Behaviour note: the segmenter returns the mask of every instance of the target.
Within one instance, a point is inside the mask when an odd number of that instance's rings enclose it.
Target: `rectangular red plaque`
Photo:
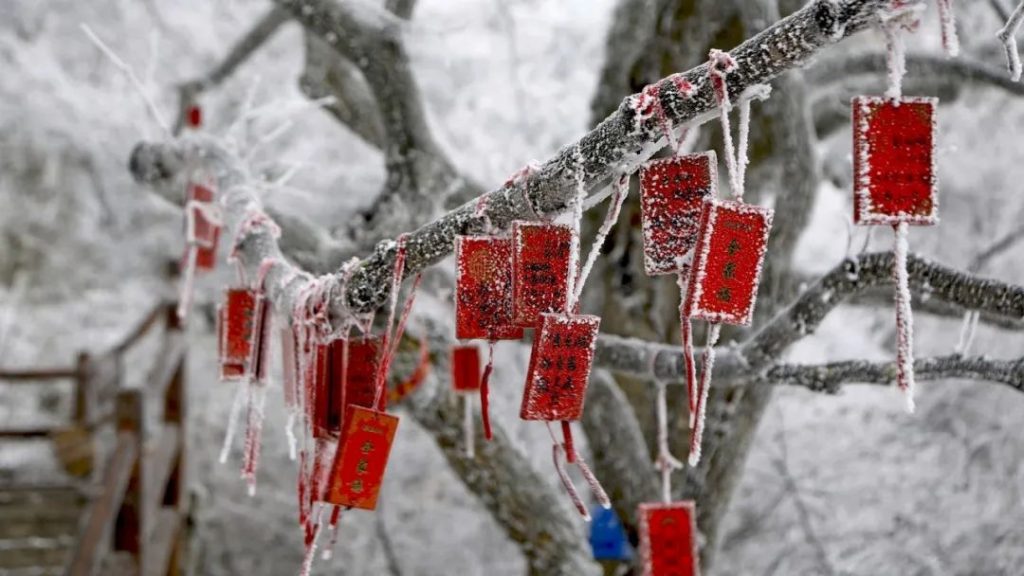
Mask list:
[[[686,270],[692,258],[691,254],[697,240],[697,233],[704,199],[716,196],[718,186],[717,159],[713,150],[705,153],[656,160],[646,163],[641,170],[641,201],[645,272],[649,275],[676,274]]]
[[[298,397],[298,384],[300,377],[298,367],[297,348],[295,332],[287,326],[279,329],[279,336],[281,344],[281,349],[283,384],[283,388],[285,405],[289,408],[293,408],[297,405]]]
[[[375,399],[376,391],[377,356],[380,344],[380,338],[360,338],[356,339],[335,339],[322,348],[324,376],[319,380],[321,386],[316,390],[315,434],[317,438],[335,437],[342,432],[343,418],[347,406],[354,405],[371,408]]]
[[[270,313],[270,303],[264,294],[260,293],[255,296],[253,317],[254,321],[253,332],[250,342],[251,348],[249,354],[251,364],[248,376],[256,381],[264,384],[267,380],[270,359],[269,348],[271,340],[272,319]]]
[[[220,309],[219,352],[222,379],[233,379],[242,377],[247,373],[252,350],[252,339],[256,317],[256,292],[246,289],[227,289],[225,293],[225,300]]]
[[[756,296],[773,216],[773,210],[734,201],[706,199],[702,214],[685,309],[685,313],[690,317],[714,323],[724,323],[747,326],[752,320]]]
[[[905,98],[898,101],[874,97],[858,97],[853,99],[854,222],[863,225],[907,223],[918,225],[930,225],[938,222],[937,175],[935,163],[936,121],[937,98]]]
[[[326,344],[308,343],[306,353],[306,360],[304,380],[306,399],[306,410],[311,423],[313,436],[319,439],[323,439],[331,436],[331,431],[328,423],[330,407],[330,387],[328,383],[329,346]],[[334,435],[339,431],[335,430]]]
[[[479,390],[481,386],[481,363],[480,352],[477,346],[471,345],[467,346],[455,346],[452,351],[452,375],[453,389],[457,392],[474,392]]]
[[[346,411],[345,424],[332,467],[326,493],[326,501],[336,505],[371,510],[375,508],[391,448],[398,425],[399,419],[389,414],[362,407],[350,405]]]
[[[512,323],[512,240],[508,238],[459,236],[456,240],[456,339],[521,339],[524,331]]]
[[[639,552],[644,576],[699,576],[699,559],[696,541],[695,507],[692,501],[640,504],[639,509]]]
[[[541,322],[534,339],[521,409],[520,417],[525,420],[570,421],[579,419],[582,413],[585,393],[593,359],[595,345],[600,323],[600,317],[587,315],[570,315],[546,313],[541,315]]]
[[[546,223],[515,221],[513,225],[513,315],[515,324],[524,327],[537,327],[540,314],[548,312],[563,312],[566,306],[569,274],[577,271],[570,271],[571,252],[577,249],[578,240],[572,226]]]
[[[220,233],[220,228],[208,220],[199,208],[191,207],[194,224],[194,235],[197,245],[196,266],[197,270],[212,270],[216,264],[216,256]],[[187,200],[210,204],[214,201],[215,194],[211,188],[198,184],[191,184],[188,189]],[[185,258],[187,262],[187,248]]]

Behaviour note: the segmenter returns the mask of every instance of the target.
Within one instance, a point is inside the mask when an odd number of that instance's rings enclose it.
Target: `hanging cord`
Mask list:
[[[590,521],[591,517],[563,463],[563,459],[568,463],[576,464],[591,490],[593,494],[603,508],[610,509],[611,504],[607,494],[589,467],[580,456],[572,444],[560,444],[551,426],[551,422],[545,422],[546,426],[553,443],[552,452],[553,462],[559,477],[565,489],[577,510],[586,521]],[[566,430],[568,423],[563,423],[563,433]],[[571,440],[571,432],[567,437]],[[568,455],[571,450],[572,456]]]
[[[894,278],[896,285],[897,382],[906,399],[906,411],[913,414],[915,408],[914,392],[916,387],[914,369],[913,340],[913,320],[907,267],[909,226],[907,222],[900,222],[894,226],[896,239],[894,253]],[[887,42],[888,88],[885,95],[897,105],[902,97],[902,85],[906,69],[903,30],[912,29],[917,25],[917,11],[904,9],[902,0],[893,0],[892,12],[883,24]]]
[[[964,315],[959,340],[954,353],[960,356],[966,356],[969,352],[974,340],[980,316],[979,310],[968,310]]]
[[[576,193],[573,208],[572,220],[573,224],[573,230],[569,258],[565,306],[565,314],[569,315],[574,313],[577,307],[576,295],[578,294],[576,287],[577,281],[583,278],[578,278],[580,243],[580,232],[586,194],[585,179],[585,159],[581,147],[577,144],[574,149]]]
[[[333,555],[333,549],[335,548],[339,532],[338,528],[343,507],[335,505],[333,507],[329,522],[330,538],[328,544],[324,549],[321,555],[321,558],[326,561],[330,560]]]
[[[580,272],[572,294],[570,309],[575,309],[580,299],[583,288],[599,255],[607,236],[617,221],[623,205],[629,192],[629,174],[623,174],[616,180],[612,197],[605,217],[596,235],[585,262]]]
[[[271,322],[271,312],[265,308],[271,304],[265,294],[265,280],[269,272],[279,261],[273,258],[266,258],[261,262],[258,271],[256,284],[253,288],[256,293],[256,316],[253,322],[247,384],[249,391],[245,448],[241,477],[247,482],[250,497],[255,496],[256,486],[256,476],[259,460],[263,424],[265,416],[266,384],[267,365],[269,352],[269,340],[270,329],[267,323]]]
[[[185,206],[187,259],[181,286],[178,306],[176,312],[178,318],[182,323],[186,323],[188,314],[191,308],[199,249],[204,248],[208,249],[212,247],[212,243],[196,237],[197,215],[201,214],[211,227],[219,229],[222,225],[221,215],[217,207],[205,202],[200,202],[196,200],[189,200]]]
[[[952,4],[952,0],[936,0],[940,17],[942,36],[942,42],[944,51],[948,57],[953,58],[959,56],[960,45],[956,27],[956,16]]]
[[[463,394],[461,399],[463,406],[463,435],[465,450],[465,454],[467,458],[471,459],[475,458],[475,452],[473,415],[471,397],[469,394]]]
[[[691,437],[690,452],[688,460],[691,467],[695,467],[699,464],[701,457],[701,445],[707,410],[707,403],[711,381],[711,376],[715,359],[715,346],[718,342],[721,324],[713,323],[708,325],[706,346],[703,353],[700,392],[696,407],[696,423]]]
[[[664,381],[656,381],[657,391],[657,403],[656,408],[658,429],[657,433],[658,449],[658,454],[655,464],[661,473],[662,489],[662,498],[665,503],[671,502],[671,472],[682,467],[682,463],[671,454],[669,444],[667,409],[667,387]]]
[[[680,320],[681,340],[686,371],[686,377],[688,401],[688,423],[690,430],[694,428],[695,424],[697,397],[696,382],[696,365],[694,356],[692,320],[685,311],[686,301],[689,285],[687,274],[680,273],[677,279],[680,290]]]
[[[389,304],[388,316],[381,345],[382,349],[376,377],[376,390],[374,405],[378,411],[383,411],[386,406],[387,397],[386,392],[387,378],[391,363],[404,332],[405,326],[411,311],[422,275],[417,274],[403,307],[397,326],[392,330],[407,254],[406,247],[407,234],[403,234],[398,238]]]
[[[489,381],[493,371],[495,340],[489,338],[488,345],[488,359],[483,371],[481,378],[480,393],[482,421],[485,439],[489,441],[493,438],[493,433],[489,413]]]
[[[1021,80],[1022,72],[1022,64],[1016,39],[1016,35],[1024,22],[1024,1],[1018,5],[1018,6],[1012,13],[1005,25],[998,31],[997,36],[1002,43],[1006,54],[1007,66],[1012,80],[1016,82]]]

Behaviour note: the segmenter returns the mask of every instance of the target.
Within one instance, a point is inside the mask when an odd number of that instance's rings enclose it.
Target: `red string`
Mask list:
[[[577,510],[586,520],[590,521],[590,516],[584,503],[562,463],[563,450],[559,444],[554,443],[552,452],[553,460],[556,470],[563,485]]]
[[[568,421],[562,421],[561,423],[567,462],[571,464],[576,462],[576,451],[574,446],[571,428],[571,423]]]
[[[484,369],[481,379],[480,392],[482,420],[485,438],[489,441],[493,438],[493,434],[489,414],[489,382],[493,369],[495,340],[489,340],[488,361]]]
[[[398,323],[393,333],[389,332],[393,322],[406,259],[406,235],[401,235],[398,241],[394,273],[392,280],[392,292],[388,318],[382,343],[382,353],[377,374],[377,387],[374,405],[382,412],[386,407],[387,397],[385,393],[386,381],[392,361],[402,337],[415,299],[416,293],[422,278],[422,274],[417,274],[404,304]]]

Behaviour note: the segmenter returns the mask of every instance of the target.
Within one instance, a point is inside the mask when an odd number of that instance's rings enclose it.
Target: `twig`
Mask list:
[[[1007,20],[1003,28],[998,31],[997,36],[1003,44],[1005,49],[1008,66],[1012,80],[1017,81],[1021,79],[1022,71],[1022,67],[1020,55],[1015,37],[1024,21],[1024,0],[1022,0],[1014,11]]]
[[[167,123],[160,112],[154,101],[147,93],[142,83],[132,69],[121,59],[114,53],[112,49],[99,38],[87,24],[81,23],[80,28],[85,34],[121,72],[125,74],[145,103],[153,119],[166,136],[170,136],[171,132]]]

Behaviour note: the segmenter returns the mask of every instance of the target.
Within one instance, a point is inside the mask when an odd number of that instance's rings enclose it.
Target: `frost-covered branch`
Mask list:
[[[873,362],[861,360],[852,360],[819,365],[776,365],[769,370],[758,380],[768,383],[800,386],[816,392],[835,393],[845,384],[859,383],[889,386],[895,380],[897,368],[895,362]],[[962,379],[1006,384],[1016,390],[1024,392],[1024,357],[1014,360],[995,360],[982,356],[966,357],[955,355],[929,358],[919,358],[915,360],[915,376],[920,381],[930,381],[950,379]]]
[[[1021,60],[1015,36],[1019,31],[1024,20],[1024,0],[1022,0],[1017,7],[1007,20],[1005,25],[997,34],[997,36],[1003,44],[1005,49],[1008,66],[1011,78],[1015,81],[1021,80],[1022,69]]]
[[[874,253],[847,260],[822,277],[817,283],[804,291],[799,298],[746,341],[721,351],[716,362],[716,382],[723,383],[731,379],[748,377],[775,365],[782,354],[791,344],[813,332],[830,311],[845,300],[863,291],[892,284],[892,253]],[[973,310],[1011,320],[1024,320],[1024,288],[996,280],[981,278],[911,255],[907,261],[911,290],[918,295],[927,294],[930,299],[954,304],[962,310]],[[685,375],[682,353],[678,346],[654,344],[632,339],[603,335],[598,342],[595,360],[597,366],[636,377],[672,382],[679,382]]]
[[[906,58],[906,72],[909,80],[914,78],[931,79],[945,83],[976,83],[1002,89],[1019,96],[1024,94],[1024,86],[1007,78],[1004,73],[986,63],[959,58],[954,59],[928,54],[908,54]],[[819,90],[826,90],[837,84],[848,84],[852,76],[863,76],[875,80],[886,70],[885,54],[860,54],[855,56],[813,68],[808,73],[808,81]]]

